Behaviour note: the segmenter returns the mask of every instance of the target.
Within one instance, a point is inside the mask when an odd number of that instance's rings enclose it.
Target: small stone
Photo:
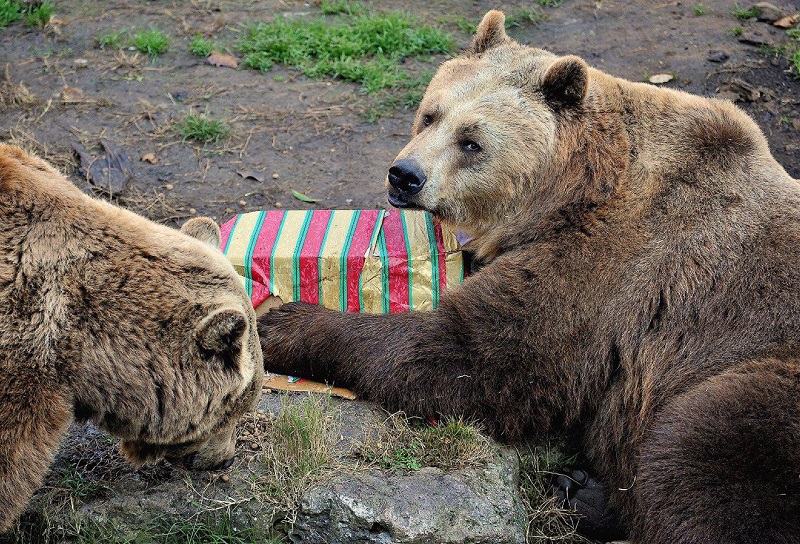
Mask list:
[[[86,68],[88,65],[88,60],[84,58],[78,58],[73,61],[73,63],[76,69],[82,68]]]
[[[282,203],[278,201],[279,202],[275,202],[275,206],[276,208],[280,208],[282,207]]]
[[[230,477],[226,474],[222,474],[220,478],[221,481],[227,483],[230,481]]]
[[[657,74],[649,77],[649,82],[653,84],[663,84],[671,81],[675,77],[671,74]]]
[[[150,152],[146,153],[140,157],[141,162],[146,162],[150,164],[156,164],[158,161],[158,159],[154,153]]]
[[[758,21],[767,22],[772,23],[785,17],[786,13],[776,6],[768,2],[759,2],[754,4],[751,9],[754,9],[757,13],[756,17]]]
[[[800,14],[795,14],[795,15],[782,18],[772,23],[774,26],[785,29],[789,29],[793,28],[796,24],[800,23]]]
[[[174,189],[174,185],[169,183],[165,185],[165,189],[170,191]]]
[[[792,128],[797,131],[800,131],[800,119],[792,119],[791,122]]]
[[[253,442],[250,446],[252,450],[258,450],[259,448],[259,447],[258,443]]]
[[[720,50],[716,50],[710,52],[707,58],[708,61],[716,63],[723,63],[727,61],[730,57],[726,52]]]
[[[247,202],[244,200],[240,200],[239,199],[238,204],[243,207],[247,205]]]
[[[191,215],[195,215],[197,214],[197,210],[194,208],[190,208],[189,210],[189,214]]]
[[[280,177],[278,173],[273,173],[272,175],[272,179],[279,179],[279,177]]]

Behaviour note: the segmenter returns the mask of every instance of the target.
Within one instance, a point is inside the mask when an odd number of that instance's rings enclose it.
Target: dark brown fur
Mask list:
[[[162,457],[192,460],[191,468],[210,468],[227,462],[233,456],[234,428],[239,416],[252,407],[260,391],[263,366],[253,310],[232,267],[218,250],[219,230],[210,220],[193,219],[184,228],[198,240],[83,194],[50,166],[14,147],[0,144],[0,532],[8,527],[39,486],[68,427],[74,419],[92,419],[95,424],[122,438],[122,450],[135,465]]]
[[[565,432],[575,434],[594,468],[612,490],[612,500],[630,530],[632,542],[644,544],[800,542],[800,186],[771,157],[765,139],[752,120],[728,103],[624,81],[587,68],[581,76],[577,60],[557,70],[557,85],[544,92],[549,67],[561,62],[556,56],[503,40],[494,12],[483,21],[477,36],[494,36],[443,66],[422,101],[412,140],[398,158],[413,158],[433,180],[408,201],[477,236],[471,247],[488,265],[445,296],[436,312],[389,315],[342,314],[302,304],[287,305],[262,316],[259,325],[268,369],[347,385],[368,398],[412,414],[464,415],[478,419],[500,440],[513,441],[530,434]],[[519,97],[519,109],[510,101],[492,117],[500,143],[511,128],[527,122],[525,139],[554,133],[552,146],[545,135],[535,147],[549,149],[545,157],[487,140],[482,161],[459,171],[438,166],[455,154],[446,129],[472,117],[462,103],[494,94]],[[475,192],[489,191],[493,186],[506,200],[482,197],[483,208],[461,205]],[[421,116],[438,112],[429,126],[420,126]],[[552,88],[561,88],[565,101],[552,100]]]

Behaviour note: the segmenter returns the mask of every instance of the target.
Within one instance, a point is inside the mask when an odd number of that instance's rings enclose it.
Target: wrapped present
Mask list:
[[[270,297],[279,297],[282,302],[302,301],[342,311],[378,313],[391,313],[414,310],[429,310],[437,307],[442,293],[448,284],[460,283],[464,276],[464,260],[455,237],[424,211],[388,210],[280,210],[253,212],[239,215],[222,225],[222,249],[243,279],[246,290],[256,308]]]

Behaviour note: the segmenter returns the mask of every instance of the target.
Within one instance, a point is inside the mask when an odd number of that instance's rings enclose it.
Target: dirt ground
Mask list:
[[[211,66],[188,51],[190,38],[200,33],[228,46],[234,54],[238,35],[247,23],[279,17],[318,17],[317,6],[295,0],[241,1],[108,1],[58,0],[52,23],[42,30],[18,23],[0,30],[0,90],[17,92],[15,103],[0,103],[0,139],[16,142],[52,160],[88,192],[93,188],[76,168],[75,142],[95,153],[102,138],[121,146],[131,160],[134,178],[115,196],[122,204],[162,222],[177,224],[197,213],[222,221],[239,212],[267,208],[370,208],[387,206],[382,186],[388,165],[407,140],[414,111],[400,108],[370,123],[367,113],[375,101],[350,82],[312,80],[280,65],[267,72]],[[455,21],[477,23],[488,8],[503,8],[508,14],[535,7],[544,13],[544,20],[508,29],[514,39],[559,53],[575,53],[606,72],[633,80],[643,80],[656,73],[674,74],[668,86],[699,94],[737,99],[761,126],[778,161],[796,178],[800,177],[800,81],[788,72],[789,62],[764,48],[741,43],[738,39],[756,32],[770,46],[786,40],[784,31],[754,20],[740,21],[733,16],[733,1],[565,0],[554,7],[538,7],[539,2],[435,1],[364,2],[369,9],[408,11],[453,33],[459,48],[468,45],[470,37]],[[110,32],[159,26],[173,38],[167,53],[153,61],[137,52],[99,48],[97,38]],[[182,141],[173,125],[189,111],[223,118],[231,127],[230,135],[220,143],[203,145]],[[316,204],[303,203],[292,196],[292,188],[319,200]],[[722,64],[708,60],[713,51],[723,51],[729,58]],[[444,57],[423,60],[422,68],[434,69]],[[140,159],[148,154],[155,164]]]

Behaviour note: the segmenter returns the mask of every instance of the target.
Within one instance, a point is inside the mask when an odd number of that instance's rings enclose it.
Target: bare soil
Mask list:
[[[318,17],[319,7],[295,0],[240,1],[220,0],[95,2],[59,0],[52,24],[41,30],[18,22],[0,31],[0,139],[13,141],[52,160],[89,193],[94,187],[79,173],[72,145],[77,142],[98,155],[101,138],[121,146],[132,162],[133,180],[114,197],[124,205],[160,221],[176,224],[197,213],[222,221],[242,211],[275,208],[369,208],[386,206],[382,183],[391,161],[407,140],[414,111],[398,109],[371,123],[367,118],[376,101],[351,82],[310,80],[291,69],[276,65],[269,73],[212,66],[188,51],[190,38],[200,33],[224,44],[235,54],[237,38],[246,23],[280,17]],[[761,126],[776,158],[794,178],[800,177],[800,107],[800,82],[788,71],[789,63],[779,56],[740,42],[731,30],[740,25],[746,34],[756,32],[774,46],[786,40],[784,31],[758,21],[740,21],[732,15],[733,2],[707,0],[692,2],[565,0],[556,7],[538,8],[538,2],[393,1],[365,3],[372,10],[406,10],[453,33],[462,48],[471,37],[457,26],[458,19],[476,24],[487,9],[500,7],[510,14],[533,8],[543,11],[545,18],[536,24],[523,23],[508,30],[516,40],[559,53],[575,53],[606,72],[637,81],[661,72],[676,76],[667,86],[703,95],[736,98]],[[162,28],[173,38],[167,53],[154,60],[130,50],[100,49],[97,38],[107,33],[155,26]],[[206,145],[183,141],[173,125],[188,112],[205,113],[225,120],[232,129],[223,142]],[[415,61],[421,69],[435,69],[444,57]],[[292,198],[292,188],[319,200],[314,205]],[[724,51],[730,58],[722,64],[707,60],[711,51]],[[155,164],[140,159],[150,153]]]

